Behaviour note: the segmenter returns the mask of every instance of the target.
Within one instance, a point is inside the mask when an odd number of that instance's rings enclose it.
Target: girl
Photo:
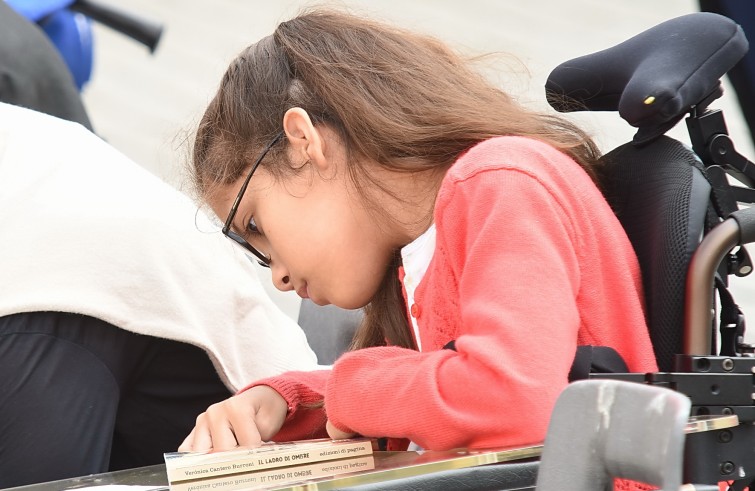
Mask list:
[[[263,441],[360,435],[389,438],[389,449],[405,448],[409,441],[427,449],[534,444],[543,440],[554,401],[566,384],[577,345],[605,345],[618,350],[632,371],[654,371],[656,366],[643,315],[639,269],[631,245],[598,187],[597,150],[584,133],[556,116],[531,112],[469,70],[461,59],[437,41],[343,13],[319,10],[307,12],[279,25],[273,34],[245,50],[231,65],[200,124],[193,153],[193,169],[199,194],[226,223],[223,232],[271,269],[275,286],[320,303],[351,309],[365,306],[365,318],[350,350],[328,371],[294,372],[254,382],[242,392],[202,413],[180,450],[219,450]]]

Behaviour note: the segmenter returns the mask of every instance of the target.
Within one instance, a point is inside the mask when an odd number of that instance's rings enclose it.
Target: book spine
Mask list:
[[[251,453],[236,457],[230,460],[186,465],[181,466],[180,459],[166,461],[167,476],[170,483],[253,471],[265,469],[289,466],[372,454],[372,445],[370,441],[364,441],[312,446],[302,445],[300,449],[295,447],[278,451]]]
[[[328,477],[333,477],[344,474],[375,469],[374,457],[370,455],[359,457],[326,461],[289,467],[257,471],[229,476],[198,480],[178,483],[170,486],[171,491],[203,491],[213,489],[222,489],[226,491],[246,490],[251,488],[276,486],[290,484]]]

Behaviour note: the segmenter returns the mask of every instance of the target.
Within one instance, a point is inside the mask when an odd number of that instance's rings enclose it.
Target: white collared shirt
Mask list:
[[[410,319],[418,350],[422,351],[421,343],[417,321],[415,316],[411,314],[414,303],[414,294],[426,271],[434,254],[436,239],[436,229],[433,223],[424,233],[408,244],[401,249],[402,262],[405,274],[404,281],[404,287],[406,294],[407,302],[410,312]]]

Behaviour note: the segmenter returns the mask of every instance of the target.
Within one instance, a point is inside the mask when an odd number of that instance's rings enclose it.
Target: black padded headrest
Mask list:
[[[692,108],[709,96],[720,90],[720,80],[748,51],[748,42],[741,27],[729,18],[714,13],[700,12],[671,19],[645,31],[613,47],[562,63],[551,72],[546,84],[546,95],[549,102],[557,111],[566,112],[585,110],[600,111],[619,111],[620,116],[639,130],[633,140],[638,144],[645,143],[668,131]]]

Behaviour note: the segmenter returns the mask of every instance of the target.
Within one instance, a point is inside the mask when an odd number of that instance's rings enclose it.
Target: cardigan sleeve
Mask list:
[[[576,302],[580,274],[573,228],[568,214],[539,179],[522,171],[498,169],[474,174],[456,183],[450,196],[439,195],[436,211],[438,246],[449,250],[436,249],[436,255],[446,256],[457,287],[459,312],[455,350],[420,352],[394,347],[375,347],[347,353],[335,363],[325,394],[329,420],[340,429],[372,436],[406,437],[427,449],[438,450],[459,447],[483,447],[537,443],[543,440],[554,401],[565,385],[576,348],[580,317]],[[427,295],[454,295],[436,285]]]
[[[273,437],[273,441],[288,441],[326,437],[325,425],[326,419],[323,404],[324,392],[327,380],[330,374],[330,370],[317,370],[313,371],[292,371],[276,376],[256,381],[238,392],[242,392],[258,385],[267,385],[274,389],[287,401],[288,413],[282,429]]]

